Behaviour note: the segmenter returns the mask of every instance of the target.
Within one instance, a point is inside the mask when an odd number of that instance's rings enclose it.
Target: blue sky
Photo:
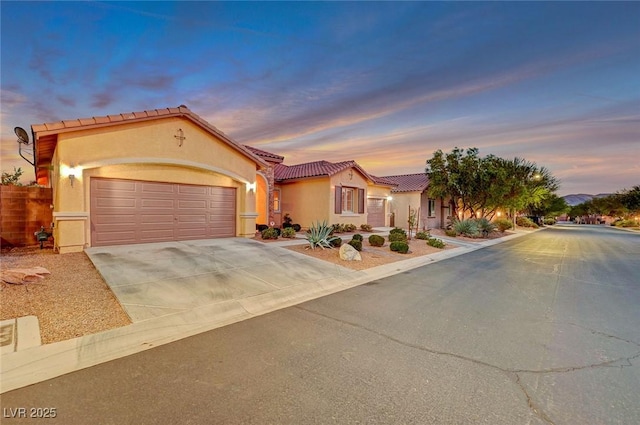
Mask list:
[[[14,127],[53,121],[185,105],[237,141],[284,155],[288,164],[324,159],[329,161],[354,160],[375,176],[419,172],[436,149],[479,147],[481,155],[520,156],[550,169],[561,181],[560,194],[614,192],[640,183],[640,3],[636,2],[459,2],[260,2],[1,2],[1,113],[2,171],[10,171],[14,165],[31,171],[31,166],[18,157]]]

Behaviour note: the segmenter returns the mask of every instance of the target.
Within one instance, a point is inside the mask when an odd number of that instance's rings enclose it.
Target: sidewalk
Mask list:
[[[1,356],[0,373],[1,393],[47,380],[61,375],[140,352],[164,344],[324,296],[419,267],[457,256],[526,235],[532,232],[520,232],[506,237],[474,243],[461,243],[452,238],[447,241],[464,246],[421,257],[417,257],[359,271],[350,270],[328,278],[316,276],[313,280],[300,285],[288,286],[253,296],[197,306],[189,310],[136,322],[124,327],[55,343],[27,348],[18,352],[9,352]],[[288,244],[306,243],[303,239],[264,244],[275,249]]]

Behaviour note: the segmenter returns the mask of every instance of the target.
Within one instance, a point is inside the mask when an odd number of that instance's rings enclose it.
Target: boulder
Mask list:
[[[362,258],[359,252],[355,248],[348,244],[345,244],[340,247],[339,254],[341,259],[347,261],[362,261]]]

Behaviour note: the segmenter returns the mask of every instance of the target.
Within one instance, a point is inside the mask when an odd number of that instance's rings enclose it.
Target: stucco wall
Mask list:
[[[420,192],[405,192],[393,193],[390,205],[391,213],[394,213],[395,226],[404,229],[408,229],[408,210],[409,206],[415,209],[420,208],[421,196]]]
[[[330,177],[330,189],[329,224],[339,223],[348,224],[354,224],[359,227],[362,224],[366,224],[367,219],[366,202],[368,182],[360,172],[353,168],[349,168]],[[358,199],[356,201],[353,215],[352,213],[335,214],[335,186],[349,187],[357,189],[364,189],[365,205],[365,210],[363,214],[357,213]]]
[[[237,236],[252,236],[255,232],[255,191],[247,189],[246,183],[256,183],[256,163],[186,119],[171,118],[162,120],[127,124],[121,126],[60,134],[54,157],[53,181],[54,193],[54,220],[60,225],[56,227],[56,244],[61,253],[81,250],[90,243],[90,179],[94,177],[123,178],[128,179],[219,186],[229,186],[238,188],[236,231]],[[175,135],[178,129],[182,129],[186,138],[180,147]],[[73,188],[68,174],[75,174]]]
[[[299,224],[303,227],[310,227],[314,222],[318,221],[329,220],[330,197],[334,194],[330,190],[329,179],[326,177],[322,177],[290,183],[282,184],[279,186],[281,190],[281,217],[288,213],[294,222]]]

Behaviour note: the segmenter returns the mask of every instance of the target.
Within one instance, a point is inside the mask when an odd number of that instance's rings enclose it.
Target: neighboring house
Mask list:
[[[261,172],[264,178],[258,180],[257,199],[269,199],[267,207],[258,211],[257,223],[277,226],[281,225],[285,214],[289,214],[293,221],[306,228],[318,221],[325,221],[330,224],[339,223],[360,225],[369,224],[375,227],[388,226],[390,217],[388,202],[394,183],[370,175],[354,161],[346,161],[334,163],[327,161],[318,161],[288,166],[283,163],[283,157],[251,146],[246,147],[269,164],[268,169]]]
[[[256,220],[256,182],[258,170],[268,168],[268,164],[247,148],[237,143],[185,107],[171,108],[32,125],[35,156],[35,170],[38,183],[53,188],[54,243],[60,253],[79,251],[89,246],[97,246],[237,236],[254,236]]]
[[[403,228],[408,229],[409,209],[415,210],[418,221],[417,225],[420,229],[441,228],[446,227],[447,222],[450,218],[449,205],[441,199],[437,199],[429,198],[426,191],[428,186],[428,178],[425,173],[418,173],[381,177],[385,180],[397,184],[392,190],[391,211],[393,215],[393,221],[392,225]]]

